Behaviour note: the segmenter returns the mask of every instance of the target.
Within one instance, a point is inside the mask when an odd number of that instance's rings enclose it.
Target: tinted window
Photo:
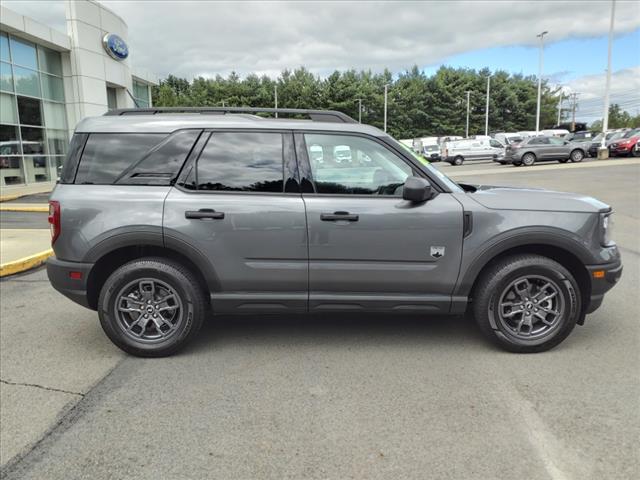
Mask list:
[[[397,195],[401,194],[403,185],[407,177],[412,175],[412,169],[399,157],[386,148],[372,140],[360,137],[341,135],[305,134],[305,141],[317,193],[332,194]]]
[[[73,183],[78,163],[88,136],[87,134],[74,134],[71,140],[69,147],[68,154],[64,161],[62,171],[60,177],[60,183]]]
[[[89,135],[78,170],[75,183],[106,184],[111,184],[129,167],[144,157],[153,147],[161,142],[168,135],[164,134],[124,134],[120,133],[110,134],[97,133]]]
[[[213,133],[198,160],[197,167],[197,190],[258,192],[283,192],[283,142],[281,133],[228,132],[230,133]]]
[[[123,184],[169,185],[173,183],[192,147],[200,134],[200,130],[185,130],[173,134],[141,159],[138,163],[132,165],[122,173],[116,183]]]
[[[564,145],[564,140],[560,139],[561,138],[550,137],[548,142],[554,145]]]

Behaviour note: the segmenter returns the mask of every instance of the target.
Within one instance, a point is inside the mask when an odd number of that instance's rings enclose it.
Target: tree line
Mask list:
[[[277,79],[251,74],[243,78],[233,72],[226,78],[219,75],[214,78],[197,77],[191,81],[170,75],[153,88],[153,105],[158,106],[207,106],[274,107],[276,84],[279,108],[333,109],[343,112],[357,120],[360,98],[362,122],[383,128],[384,85],[388,85],[388,132],[396,138],[413,138],[432,135],[466,135],[467,91],[470,91],[469,135],[485,133],[486,78],[490,75],[489,132],[534,130],[537,98],[537,77],[497,71],[442,67],[432,75],[427,75],[416,66],[394,77],[389,70],[379,73],[352,70],[336,71],[324,78],[313,74],[303,67],[293,70],[284,70]],[[556,123],[560,92],[543,81],[541,108],[541,128],[552,128]]]

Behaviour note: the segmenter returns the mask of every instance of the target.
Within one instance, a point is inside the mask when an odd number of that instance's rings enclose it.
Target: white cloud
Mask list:
[[[302,65],[319,74],[325,74],[335,69],[360,68],[379,70],[387,67],[396,72],[416,65],[427,66],[456,54],[485,48],[512,45],[535,45],[535,33],[548,29],[547,44],[568,38],[600,36],[608,31],[610,0],[490,2],[471,1],[455,2],[276,2],[132,1],[102,0],[103,4],[123,17],[129,25],[129,41],[135,65],[157,72],[162,76],[171,73],[183,76],[226,74],[233,70],[241,74],[252,72],[274,75],[285,68],[294,68]],[[64,30],[64,3],[58,0],[51,0],[44,9],[43,2],[3,0],[4,5]],[[624,33],[640,28],[640,15],[636,1],[617,0],[616,33]]]

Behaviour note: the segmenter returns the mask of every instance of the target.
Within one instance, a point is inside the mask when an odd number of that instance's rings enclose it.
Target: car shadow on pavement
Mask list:
[[[191,354],[204,350],[236,345],[267,346],[272,345],[277,346],[309,344],[357,345],[361,346],[374,345],[380,346],[401,344],[422,347],[445,346],[462,346],[487,350],[490,345],[482,336],[470,316],[428,316],[385,314],[312,314],[308,315],[269,315],[225,316],[215,317],[205,322],[197,339],[184,350]]]

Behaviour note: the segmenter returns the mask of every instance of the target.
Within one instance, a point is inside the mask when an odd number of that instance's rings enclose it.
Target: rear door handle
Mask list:
[[[217,212],[212,209],[201,209],[197,211],[185,211],[185,218],[190,219],[224,219],[225,215],[223,212]]]
[[[345,221],[354,222],[359,220],[359,215],[355,214],[351,214],[348,212],[342,211],[338,211],[333,213],[321,213],[320,217],[322,221]]]

